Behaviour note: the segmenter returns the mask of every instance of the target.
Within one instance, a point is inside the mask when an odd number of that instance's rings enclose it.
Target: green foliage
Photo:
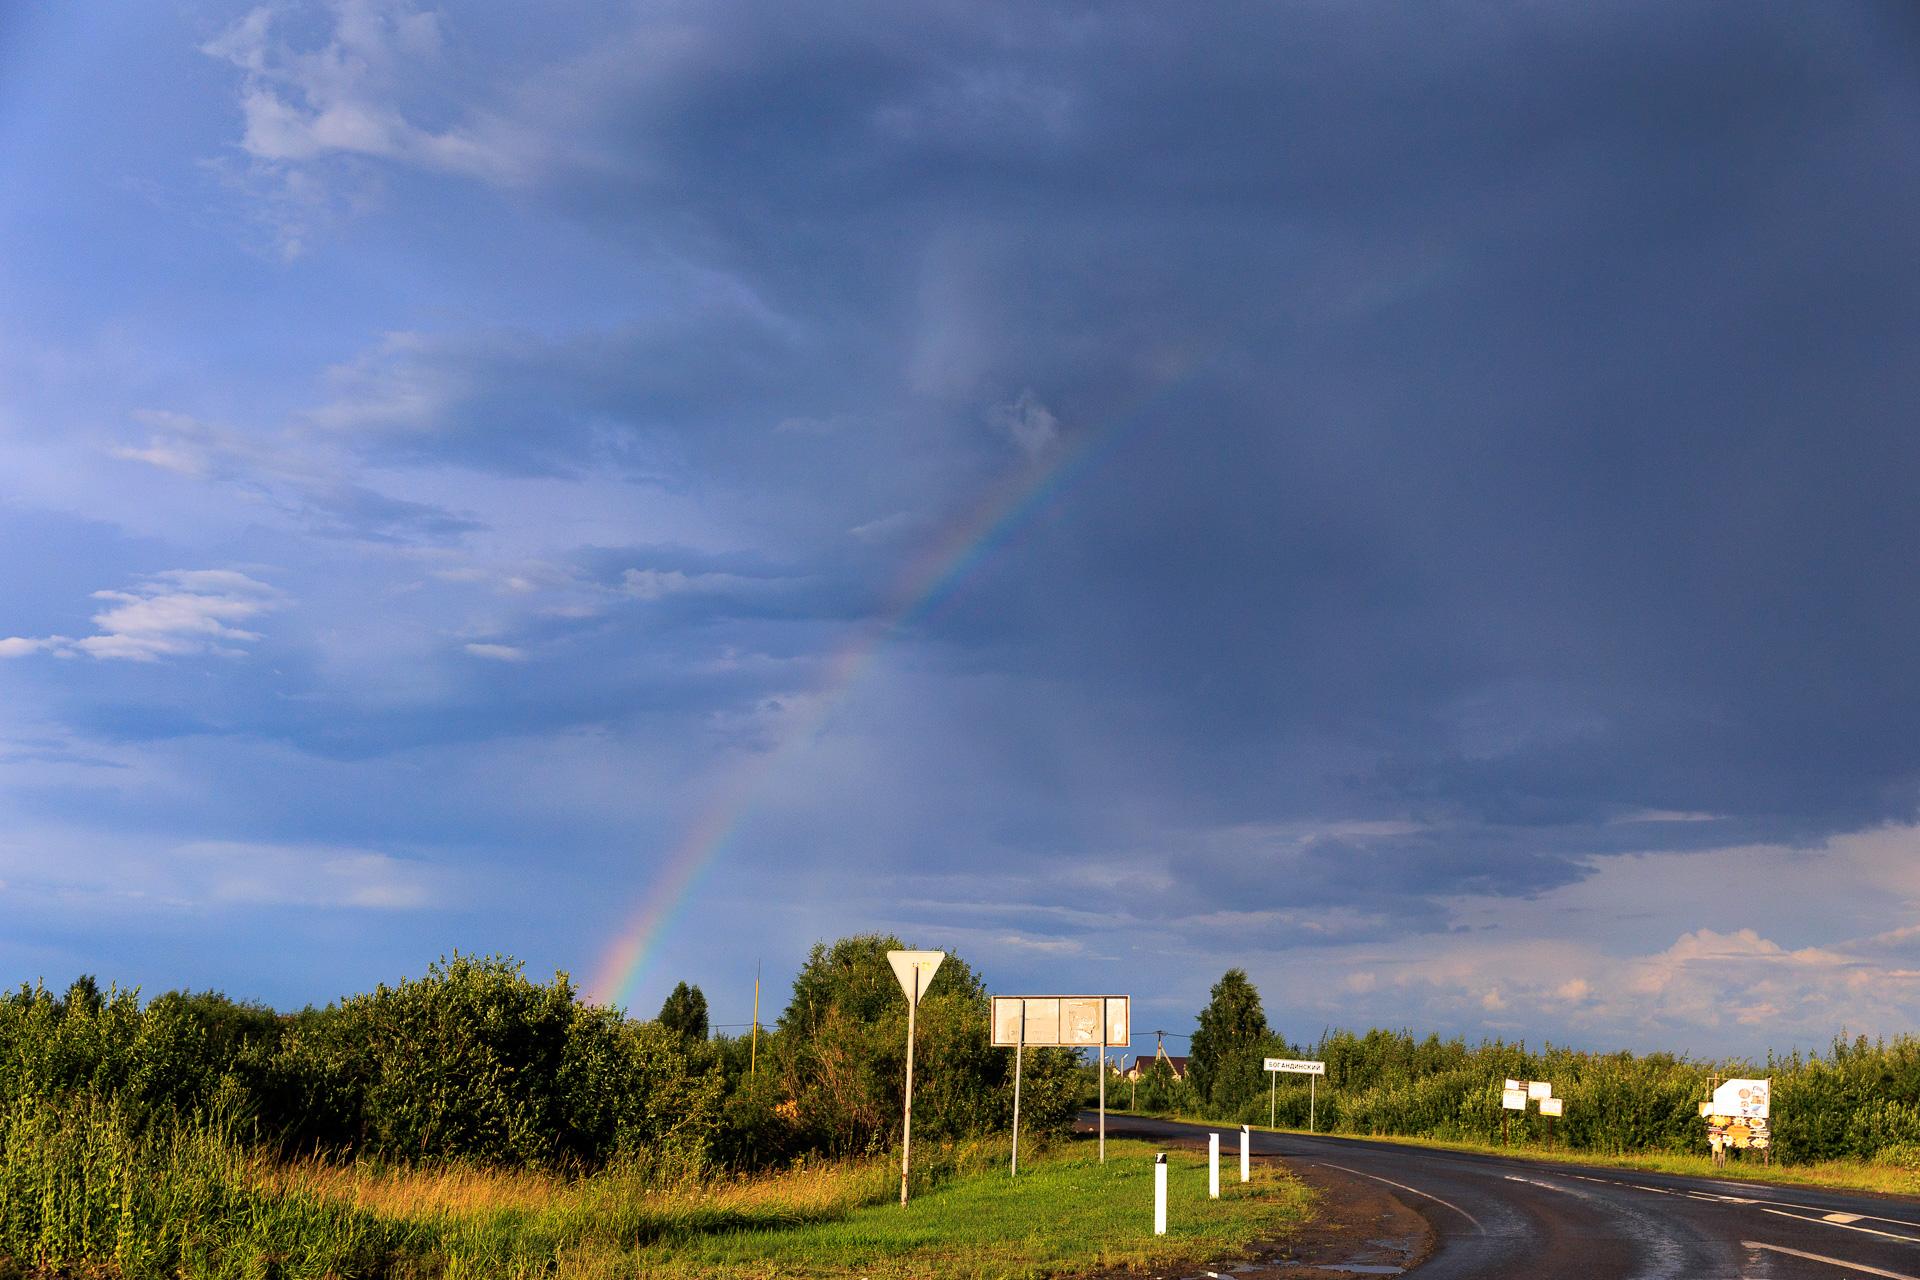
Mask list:
[[[793,997],[780,1020],[773,1055],[787,1098],[787,1114],[807,1145],[839,1156],[884,1150],[900,1141],[908,1006],[885,954],[904,945],[891,936],[864,935],[816,946],[795,980]],[[956,1138],[1009,1128],[1011,1124],[1013,1053],[991,1046],[988,999],[983,982],[963,960],[949,954],[923,994],[916,1018],[914,1133],[930,1139]],[[1066,1132],[1078,1110],[1077,1057],[1068,1050],[1027,1050],[1022,1081],[1022,1127],[1035,1134]]]
[[[1188,1072],[1192,1089],[1210,1108],[1222,1114],[1233,1114],[1259,1092],[1266,1081],[1260,1065],[1270,1034],[1258,993],[1243,970],[1231,967],[1212,988],[1210,1002],[1198,1017],[1198,1028],[1191,1042]]]
[[[683,981],[678,983],[663,1004],[657,1020],[665,1028],[689,1042],[707,1040],[709,1028],[708,1006],[706,998],[698,986],[691,986]]]

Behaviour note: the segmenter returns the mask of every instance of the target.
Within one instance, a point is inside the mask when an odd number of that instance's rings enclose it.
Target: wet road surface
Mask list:
[[[1317,1164],[1380,1184],[1426,1220],[1434,1234],[1433,1251],[1411,1274],[1426,1280],[1838,1280],[1848,1277],[1920,1280],[1920,1199],[1615,1170],[1523,1158],[1487,1156],[1352,1139],[1255,1132],[1251,1140],[1255,1156],[1280,1156],[1294,1166]],[[1223,1179],[1237,1177],[1238,1129],[1108,1115],[1108,1135],[1184,1142],[1221,1132]]]

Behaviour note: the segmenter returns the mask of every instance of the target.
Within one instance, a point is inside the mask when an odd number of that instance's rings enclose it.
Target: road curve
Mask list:
[[[1292,1164],[1318,1164],[1378,1182],[1427,1220],[1435,1234],[1434,1250],[1416,1270],[1419,1280],[1838,1280],[1848,1277],[1920,1280],[1920,1199],[1666,1175],[1420,1148],[1358,1139],[1254,1133],[1254,1154],[1282,1157]],[[1162,1141],[1188,1141],[1221,1132],[1223,1176],[1231,1177],[1238,1139],[1234,1128],[1108,1115],[1108,1133]]]

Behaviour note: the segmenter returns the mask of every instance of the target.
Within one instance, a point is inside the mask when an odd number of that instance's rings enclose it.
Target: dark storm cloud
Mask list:
[[[1075,439],[1143,411],[1153,424],[1039,518],[922,636],[1133,702],[1124,728],[1161,759],[1167,797],[1224,824],[1327,814],[1430,819],[1436,834],[1383,847],[1313,846],[1277,892],[1314,898],[1536,892],[1581,875],[1580,855],[1633,847],[1683,848],[1759,827],[1802,839],[1914,811],[1920,693],[1903,642],[1920,624],[1911,578],[1920,512],[1906,497],[1920,452],[1908,421],[1920,387],[1912,345],[1920,276],[1907,229],[1919,201],[1912,27],[1887,10],[1611,8],[1587,13],[1286,7],[1078,12],[967,8],[928,15],[887,10],[791,25],[758,9],[705,10],[675,67],[601,103],[595,127],[643,164],[570,182],[572,208],[648,237],[669,229],[805,325],[812,351],[864,353],[840,399],[983,407],[1031,387]],[[1711,813],[1723,824],[1619,824],[1642,809]]]
[[[900,668],[964,681],[918,750],[898,748],[832,812],[839,821],[882,791],[893,845],[984,873],[1116,847],[1171,873],[1178,888],[1142,915],[1194,913],[1219,896],[1261,907],[1346,908],[1392,928],[1440,929],[1450,894],[1538,895],[1587,875],[1595,855],[1769,838],[1803,840],[1915,812],[1920,691],[1905,644],[1920,623],[1915,567],[1920,262],[1908,247],[1920,189],[1913,27],[1896,10],[1229,6],[1199,10],[970,4],[804,10],[704,4],[645,20],[532,85],[515,128],[550,143],[515,197],[577,220],[637,258],[681,266],[672,297],[621,325],[398,333],[334,370],[304,426],[373,463],[571,480],[609,475],[710,507],[777,555],[586,547],[566,552],[593,607],[528,612],[475,639],[498,663],[446,652],[440,704],[340,717],[325,698],[273,715],[274,729],[326,754],[610,722],[685,725],[805,688],[891,593],[901,562],[966,526],[982,492],[1026,463],[1007,406],[1044,408],[1060,450],[1092,458],[887,651]],[[1401,821],[1412,834],[1214,848],[1191,832],[1350,820]],[[342,521],[427,541],[469,531],[442,508],[374,510],[370,491]],[[143,702],[97,708],[130,735],[155,732]]]

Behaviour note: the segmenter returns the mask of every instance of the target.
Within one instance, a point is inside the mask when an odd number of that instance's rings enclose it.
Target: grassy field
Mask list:
[[[465,1277],[611,1280],[616,1277],[930,1277],[1042,1277],[1243,1257],[1252,1243],[1282,1236],[1308,1216],[1311,1195],[1281,1170],[1263,1166],[1244,1188],[1226,1161],[1222,1200],[1208,1201],[1204,1157],[1171,1152],[1169,1234],[1151,1235],[1153,1146],[1113,1141],[1104,1167],[1090,1141],[1070,1141],[1036,1154],[1017,1179],[1007,1176],[1005,1143],[983,1141],[927,1151],[916,1163],[914,1201],[898,1206],[898,1165],[888,1159],[813,1164],[772,1176],[663,1184],[645,1169],[613,1169],[584,1178],[468,1167],[410,1168],[269,1163],[203,1136],[113,1160],[109,1143],[87,1144],[87,1161],[53,1164],[14,1159],[8,1168],[10,1220],[0,1224],[0,1280],[37,1275],[93,1275],[143,1280],[177,1276],[293,1280],[460,1280]]]

